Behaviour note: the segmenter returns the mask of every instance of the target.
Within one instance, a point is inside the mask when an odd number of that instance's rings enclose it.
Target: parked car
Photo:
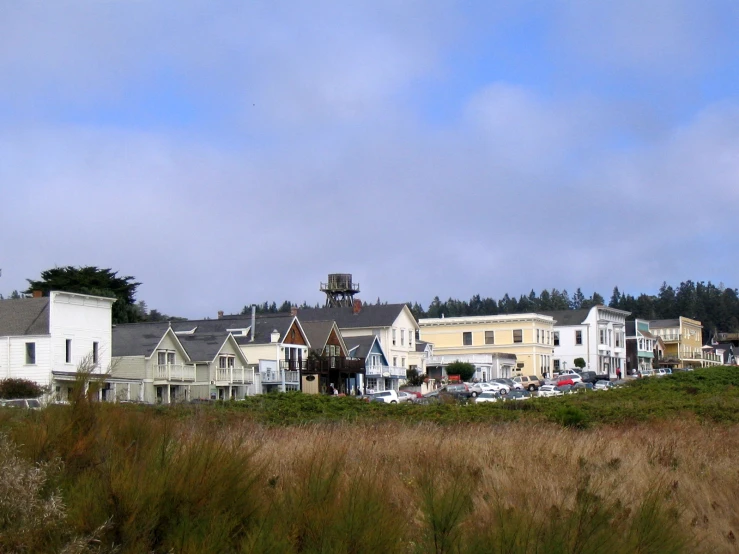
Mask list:
[[[399,402],[399,398],[398,393],[394,390],[388,390],[370,394],[368,397],[370,402],[379,402],[391,404],[395,404]]]
[[[481,385],[483,392],[492,391],[497,392],[504,395],[508,393],[511,389],[509,385],[495,381],[492,381],[487,383],[482,383]]]
[[[42,408],[41,402],[35,398],[31,398],[29,399],[14,399],[0,400],[0,406],[4,407],[15,408],[33,409],[36,410]]]
[[[513,390],[508,396],[507,394],[506,400],[526,400],[531,398],[531,393],[526,390]]]
[[[562,392],[554,385],[549,384],[540,386],[538,393],[538,396],[542,397],[546,397],[561,396]]]
[[[556,386],[559,387],[565,385],[573,385],[576,383],[575,382],[571,375],[563,375],[559,377],[558,377],[556,381]]]
[[[530,391],[534,391],[538,389],[541,384],[539,380],[536,376],[518,376],[513,378],[513,381],[522,385],[524,389]]]
[[[593,384],[594,383],[582,381],[584,382],[576,383],[572,388],[574,392],[577,392],[588,391],[592,391],[594,386]]]
[[[483,392],[481,385],[478,383],[464,383],[467,387],[468,390],[473,398],[477,396]]]
[[[417,398],[416,395],[405,391],[398,391],[397,393],[399,402],[412,402]]]
[[[423,395],[420,398],[416,399],[416,403],[421,404],[436,404],[441,402],[440,394],[438,389],[434,391],[430,392]]]
[[[452,396],[457,399],[466,400],[477,394],[469,390],[468,386],[463,383],[459,384],[448,384],[443,387],[439,390],[440,395],[447,395]]]
[[[507,385],[511,391],[515,389],[520,390],[524,390],[522,383],[517,383],[511,379],[505,378],[497,378],[492,381],[497,382]]]
[[[499,393],[490,391],[488,392],[483,392],[475,399],[475,403],[487,403],[496,402],[502,399],[502,397]]]
[[[668,375],[667,371],[663,368],[659,368],[659,369],[654,370],[654,375],[658,377],[662,377]]]
[[[557,386],[557,389],[564,394],[571,394],[575,392],[574,387],[574,385],[566,384],[561,385]]]
[[[600,380],[593,386],[594,390],[610,390],[613,388],[613,384],[609,381],[605,380]]]
[[[594,384],[598,379],[596,372],[594,371],[585,370],[580,372],[579,374],[581,378],[583,383],[589,383]]]

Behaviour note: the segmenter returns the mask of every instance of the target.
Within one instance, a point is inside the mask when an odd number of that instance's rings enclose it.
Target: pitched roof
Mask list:
[[[159,343],[169,327],[169,322],[156,322],[154,323],[141,323],[114,325],[112,329],[112,357],[137,356],[149,356]]]
[[[251,319],[249,315],[226,316],[217,319],[195,320],[190,320],[179,322],[172,322],[172,327],[176,332],[188,331],[196,328],[195,335],[225,333],[230,329],[250,329],[247,335],[235,337],[239,345],[254,344],[266,344],[271,342],[271,333],[276,329],[280,334],[280,340],[284,339],[294,319],[291,314],[258,314],[255,319],[255,329],[254,341],[251,341]]]
[[[213,335],[204,334],[200,335],[195,334],[193,335],[179,335],[178,337],[186,350],[192,362],[210,362],[214,360],[226,340],[227,334]]]
[[[585,320],[590,312],[590,309],[581,309],[579,310],[567,310],[545,311],[536,312],[544,315],[551,316],[555,321],[554,326],[566,326],[582,324]]]
[[[391,327],[404,308],[406,304],[385,304],[381,305],[364,305],[356,315],[352,307],[326,308],[306,308],[298,310],[298,318],[302,321],[320,321],[331,320],[335,321],[340,329],[347,328],[378,327]]]
[[[312,350],[321,351],[326,344],[330,336],[331,331],[334,327],[334,321],[304,321],[301,324]],[[341,342],[341,336],[338,332],[339,339]]]
[[[425,341],[417,340],[416,339],[415,347],[415,351],[418,352],[424,352],[426,348],[429,343]]]
[[[349,349],[353,357],[362,359],[366,358],[371,350],[372,346],[376,339],[375,335],[367,335],[369,336],[351,337],[346,339],[348,349]]]
[[[665,328],[680,327],[680,319],[663,319],[661,320],[653,320],[649,322],[650,328]]]
[[[0,301],[0,336],[44,335],[49,334],[49,297],[41,298],[25,298]]]

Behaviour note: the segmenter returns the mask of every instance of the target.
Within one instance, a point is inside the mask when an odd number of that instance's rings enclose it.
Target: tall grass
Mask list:
[[[691,418],[613,425],[567,427],[552,423],[472,423],[461,426],[385,421],[274,426],[255,422],[248,412],[219,407],[188,411],[99,404],[82,395],[76,403],[33,413],[0,411],[0,494],[0,552],[168,552],[475,553],[481,552],[532,553],[624,553],[739,552],[735,538],[739,531],[739,476],[735,462],[739,451],[739,426],[702,424]]]

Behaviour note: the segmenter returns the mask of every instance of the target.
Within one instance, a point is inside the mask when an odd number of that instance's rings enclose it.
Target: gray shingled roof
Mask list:
[[[298,310],[298,318],[302,321],[320,321],[331,320],[335,321],[340,329],[349,328],[374,327],[388,327],[392,325],[402,311],[405,304],[386,304],[382,305],[364,305],[358,314],[353,314],[353,307],[329,308],[307,308]]]
[[[417,352],[424,352],[426,347],[429,343],[425,341],[417,340],[416,339],[415,350]]]
[[[251,315],[239,315],[237,316],[227,316],[218,319],[190,320],[179,322],[172,322],[172,326],[175,331],[188,331],[197,327],[195,334],[215,334],[226,333],[228,329],[245,329],[251,327]],[[261,314],[256,316],[256,325],[255,340],[251,341],[251,331],[247,336],[235,336],[239,344],[263,344],[271,342],[271,332],[276,329],[283,340],[294,318],[289,314],[282,314],[270,315]]]
[[[591,309],[581,309],[579,310],[568,310],[546,311],[536,312],[544,315],[551,316],[555,321],[554,326],[566,326],[582,324],[587,317]]]
[[[118,325],[114,325],[112,329],[112,357],[135,356],[149,356],[161,340],[169,326],[168,322],[158,322],[154,323],[139,323]]]
[[[46,335],[50,333],[49,328],[49,297],[41,298],[26,298],[0,301],[0,336]]]
[[[325,345],[333,328],[334,322],[332,321],[303,321],[301,325],[309,342],[311,345],[311,349],[320,352]]]
[[[192,362],[212,362],[220,350],[226,339],[228,333],[223,333],[219,335],[196,334],[192,335],[177,335],[186,350]]]
[[[352,354],[353,357],[361,359],[365,359],[369,353],[376,337],[373,335],[369,335],[370,336],[352,337],[344,338],[348,348],[351,352],[356,347]]]
[[[662,320],[654,320],[650,321],[650,328],[665,328],[680,327],[680,319],[664,319]]]

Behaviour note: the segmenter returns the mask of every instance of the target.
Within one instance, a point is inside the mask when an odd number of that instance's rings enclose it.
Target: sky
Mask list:
[[[232,1],[228,0],[0,0],[0,293],[8,294],[50,267],[95,265],[141,281],[137,298],[166,314],[207,318],[263,301],[324,302],[318,286],[331,273],[352,273],[364,300],[429,304],[432,299],[514,296],[554,288],[609,296],[614,286],[634,295],[689,280],[739,285],[739,4],[734,0],[485,0]]]

